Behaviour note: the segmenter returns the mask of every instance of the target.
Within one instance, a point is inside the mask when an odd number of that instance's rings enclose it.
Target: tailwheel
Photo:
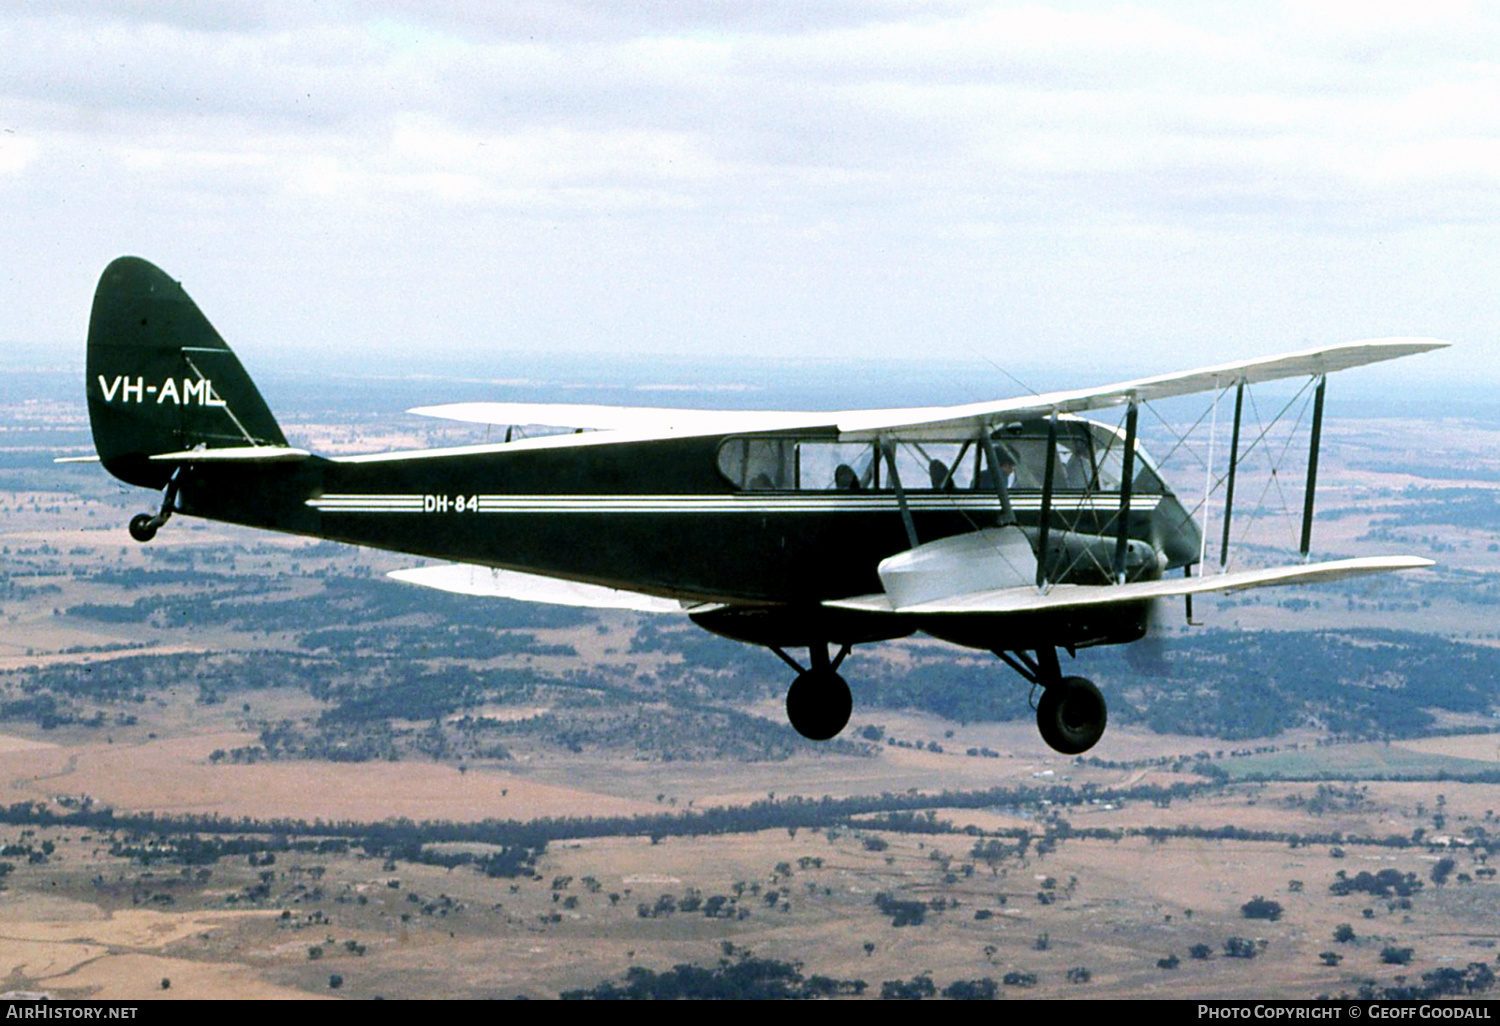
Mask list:
[[[786,701],[787,716],[794,729],[805,738],[818,741],[828,740],[838,735],[848,723],[852,712],[852,694],[846,681],[831,669],[813,669],[801,672],[789,688]]]
[[[143,544],[152,540],[160,528],[171,518],[178,493],[180,466],[169,480],[165,490],[161,507],[157,514],[142,513],[135,516],[129,521],[128,530],[133,539]]]
[[[1106,728],[1107,718],[1106,703],[1099,689],[1089,680],[1079,677],[1063,677],[1046,687],[1037,706],[1038,726],[1044,741],[1053,749],[1063,754],[1074,755],[1087,751],[1100,739]]]

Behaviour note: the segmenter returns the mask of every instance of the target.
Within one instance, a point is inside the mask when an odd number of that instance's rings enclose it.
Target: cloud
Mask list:
[[[1500,270],[1480,244],[1499,218],[1493,172],[1500,147],[1500,27],[1488,8],[1462,5],[1113,5],[1082,3],[585,3],[23,4],[0,19],[1,196],[11,212],[0,241],[33,257],[35,280],[17,279],[6,297],[20,331],[76,335],[77,297],[118,248],[244,285],[228,299],[250,312],[271,288],[287,297],[260,327],[278,338],[304,331],[291,306],[328,318],[319,337],[359,337],[393,347],[425,330],[403,296],[362,299],[371,282],[395,276],[424,296],[447,295],[442,330],[448,337],[486,339],[503,307],[506,343],[680,349],[753,337],[761,351],[798,352],[809,346],[897,352],[1001,334],[1085,353],[1101,333],[1192,349],[1253,321],[1271,338],[1377,333],[1446,297],[1471,309],[1441,319],[1480,336],[1495,324],[1458,285]],[[1336,275],[1326,303],[1303,286]]]
[[[0,130],[0,174],[20,174],[34,160],[40,146],[35,139],[16,136],[13,129]]]

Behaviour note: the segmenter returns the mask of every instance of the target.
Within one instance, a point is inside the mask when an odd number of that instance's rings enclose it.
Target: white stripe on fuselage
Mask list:
[[[328,494],[306,500],[306,505],[325,513],[730,513],[882,512],[899,510],[901,504],[894,492],[870,495],[826,494],[667,495],[502,495],[466,493],[424,494],[350,494]],[[992,495],[907,494],[908,509],[921,512],[999,511],[999,500]],[[1106,493],[1093,496],[1053,496],[1051,506],[1057,512],[1094,512],[1110,515],[1118,510],[1119,496]],[[1039,512],[1043,503],[1039,495],[1011,496],[1011,506],[1018,511]],[[1133,495],[1131,510],[1146,512],[1157,508],[1161,495]]]

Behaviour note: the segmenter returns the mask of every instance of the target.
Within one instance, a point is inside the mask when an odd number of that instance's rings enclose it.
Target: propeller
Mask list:
[[[1146,634],[1142,639],[1125,647],[1125,660],[1138,674],[1156,677],[1170,677],[1174,675],[1171,660],[1167,657],[1170,647],[1166,627],[1169,612],[1162,598],[1154,598],[1148,603],[1146,619]],[[1153,521],[1150,543],[1158,554],[1158,567],[1165,563],[1162,543],[1158,534],[1159,528]],[[1191,596],[1187,596],[1189,616],[1191,620]],[[1159,578],[1165,570],[1158,570],[1155,576]]]
[[[1167,612],[1164,600],[1158,598],[1150,600],[1147,610],[1147,629],[1144,638],[1124,647],[1126,663],[1138,674],[1161,678],[1173,676],[1172,664],[1168,657],[1170,645],[1165,628]]]

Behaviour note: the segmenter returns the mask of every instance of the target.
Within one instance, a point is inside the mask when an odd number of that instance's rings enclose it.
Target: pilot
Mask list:
[[[861,488],[857,473],[847,464],[839,464],[836,468],[834,476],[835,489],[853,491]]]
[[[1007,452],[1002,451],[999,462],[1000,473],[1008,489],[1015,487],[1017,466],[1016,459]]]
[[[1061,464],[1063,488],[1076,490],[1089,488],[1092,472],[1092,467],[1088,456],[1081,452],[1074,452]]]
[[[1014,487],[1016,476],[1016,461],[1013,455],[1005,448],[998,448],[998,455],[999,468],[1008,490]],[[996,487],[994,473],[987,465],[976,477],[976,488],[992,490]]]

